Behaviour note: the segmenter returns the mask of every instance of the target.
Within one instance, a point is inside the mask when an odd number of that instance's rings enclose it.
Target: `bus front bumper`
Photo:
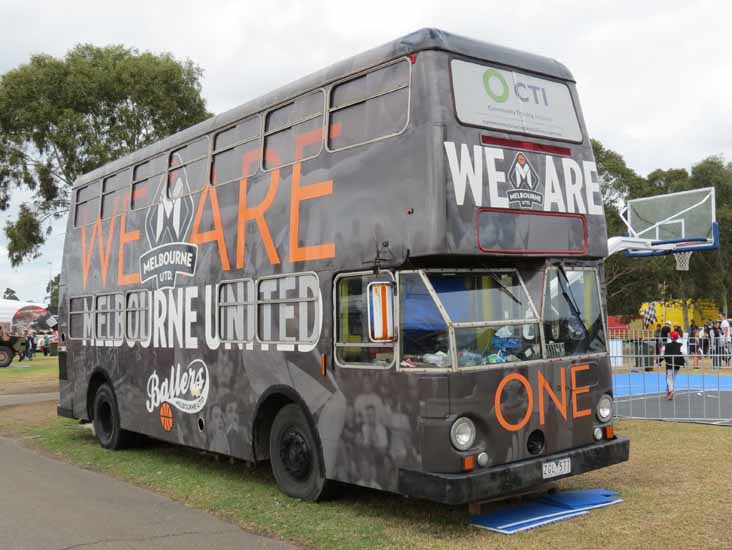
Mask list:
[[[514,495],[542,484],[626,461],[629,456],[629,440],[621,437],[558,453],[487,468],[478,468],[473,472],[462,474],[442,474],[399,469],[399,493],[409,497],[426,499],[451,505],[457,505]],[[558,459],[571,458],[571,472],[548,479],[543,478],[543,464]]]

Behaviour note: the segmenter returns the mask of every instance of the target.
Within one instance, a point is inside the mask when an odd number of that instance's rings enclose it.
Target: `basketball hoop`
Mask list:
[[[685,251],[683,252],[675,252],[674,257],[677,271],[689,271],[690,265],[690,258],[693,252],[691,251]]]

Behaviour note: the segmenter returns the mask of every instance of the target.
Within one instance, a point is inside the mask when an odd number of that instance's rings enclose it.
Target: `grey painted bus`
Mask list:
[[[332,479],[455,505],[511,495],[543,483],[628,460],[629,444],[612,427],[613,396],[607,347],[603,267],[608,244],[598,174],[571,73],[557,61],[427,28],[341,62],[84,175],[75,183],[66,237],[60,295],[60,415],[93,422],[102,447],[122,449],[135,433],[252,462],[269,460],[279,488],[292,497],[317,501]]]

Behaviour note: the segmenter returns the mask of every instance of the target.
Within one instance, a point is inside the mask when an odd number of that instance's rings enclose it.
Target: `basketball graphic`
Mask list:
[[[163,429],[167,432],[171,431],[173,424],[173,414],[171,406],[168,402],[163,402],[160,408],[160,418]]]

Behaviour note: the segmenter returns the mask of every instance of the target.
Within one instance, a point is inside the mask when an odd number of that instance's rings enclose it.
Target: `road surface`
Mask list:
[[[2,469],[0,479],[0,548],[7,550],[198,550],[202,548],[213,548],[217,550],[244,549],[279,550],[293,547],[284,543],[249,534],[202,511],[190,508],[150,492],[100,474],[47,458],[22,447],[12,439],[0,438],[0,462]]]

